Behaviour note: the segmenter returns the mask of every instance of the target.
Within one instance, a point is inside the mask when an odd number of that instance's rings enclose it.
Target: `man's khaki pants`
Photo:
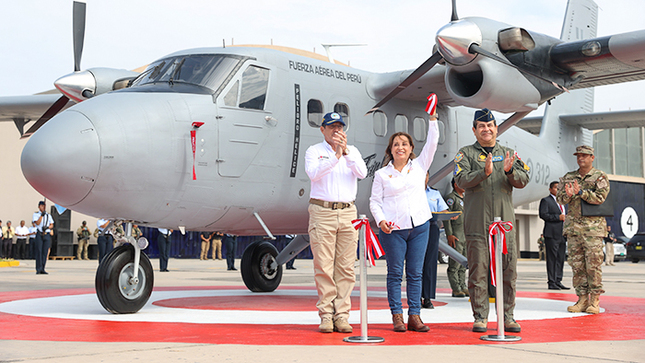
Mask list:
[[[222,242],[221,238],[218,239],[216,238],[212,240],[212,259],[215,260],[216,258],[220,260],[222,259],[222,253],[221,255],[222,247]]]
[[[352,226],[352,221],[358,217],[355,205],[347,208],[334,210],[310,203],[308,211],[310,216],[308,229],[313,257],[315,277],[314,277],[319,299],[317,305],[320,317],[348,318],[351,307],[350,296],[355,283],[354,263],[356,259],[356,252],[358,236],[358,231]]]
[[[78,241],[77,255],[77,259],[79,260],[83,259],[87,260],[88,258],[88,251],[89,239],[82,239]]]

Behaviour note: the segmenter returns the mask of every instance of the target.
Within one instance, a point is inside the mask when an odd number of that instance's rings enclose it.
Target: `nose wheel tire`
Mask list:
[[[98,299],[103,307],[108,311],[115,314],[123,314],[134,313],[140,310],[146,303],[151,295],[154,282],[153,269],[149,259],[145,253],[141,252],[137,279],[134,278],[134,247],[131,245],[125,245],[116,248],[104,258],[97,270],[95,281],[95,287]]]
[[[258,241],[251,244],[245,249],[241,262],[241,272],[243,280],[248,289],[253,292],[270,292],[275,290],[280,284],[282,275],[282,266],[275,265],[275,258],[278,254],[277,250],[271,243],[264,241]]]

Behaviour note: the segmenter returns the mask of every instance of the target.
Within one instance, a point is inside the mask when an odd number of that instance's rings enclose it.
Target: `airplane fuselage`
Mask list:
[[[357,201],[359,213],[369,215],[368,202],[373,174],[380,167],[389,136],[396,131],[410,132],[419,151],[425,140],[428,120],[424,104],[394,98],[373,115],[363,115],[374,103],[369,87],[371,78],[384,76],[293,54],[260,48],[213,48],[183,51],[170,55],[157,71],[169,75],[153,81],[154,69],[133,87],[99,96],[80,103],[59,114],[34,134],[24,150],[22,160],[23,172],[34,188],[56,203],[82,213],[110,219],[134,221],[141,225],[174,228],[182,226],[189,230],[218,230],[241,235],[264,235],[264,230],[253,214],[259,214],[273,234],[306,233],[310,182],[304,170],[304,154],[308,147],[323,140],[319,127],[323,113],[334,111],[342,113],[346,120],[349,143],[358,147],[368,167],[369,176],[359,182]],[[543,197],[550,183],[575,166],[575,160],[562,159],[572,147],[532,135],[518,128],[512,128],[499,138],[501,143],[514,149],[532,169],[529,187],[515,192],[514,203],[520,205]],[[471,129],[473,109],[440,107],[441,139],[430,171],[431,175],[450,162],[460,147],[475,142]],[[208,74],[209,85],[185,82],[183,74],[209,73],[199,66],[226,67],[220,74]],[[215,60],[196,62],[188,70],[193,54],[204,59],[215,55]],[[435,187],[447,193],[449,176]]]

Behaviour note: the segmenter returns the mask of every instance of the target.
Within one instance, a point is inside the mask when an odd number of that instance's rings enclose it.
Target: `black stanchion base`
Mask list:
[[[481,340],[497,342],[511,342],[520,341],[521,337],[517,336],[503,335],[504,336],[494,335],[485,335],[480,337]]]
[[[384,342],[384,338],[380,337],[368,337],[356,336],[352,336],[350,337],[346,337],[343,339],[345,342],[358,343],[377,343]]]

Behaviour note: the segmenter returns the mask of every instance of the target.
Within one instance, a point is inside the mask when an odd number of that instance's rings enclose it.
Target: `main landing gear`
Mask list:
[[[243,280],[248,289],[253,292],[270,292],[275,290],[280,284],[282,275],[282,265],[297,256],[297,254],[309,246],[309,240],[307,235],[298,235],[279,253],[273,244],[267,241],[258,241],[251,244],[246,248],[243,254],[241,264],[241,272]]]

